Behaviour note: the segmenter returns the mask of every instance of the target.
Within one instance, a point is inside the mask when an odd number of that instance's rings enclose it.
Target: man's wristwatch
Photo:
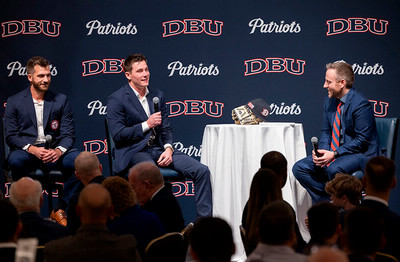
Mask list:
[[[339,153],[335,150],[334,152],[333,150],[334,156],[335,160],[339,155]]]

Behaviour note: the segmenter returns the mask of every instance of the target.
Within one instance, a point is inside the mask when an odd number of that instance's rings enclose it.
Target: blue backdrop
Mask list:
[[[354,87],[369,97],[374,104],[376,117],[396,117],[400,114],[398,79],[400,68],[400,5],[398,1],[376,1],[362,0],[326,2],[322,1],[269,1],[265,0],[229,1],[158,0],[110,1],[44,1],[3,1],[0,13],[1,30],[0,83],[0,100],[4,105],[8,97],[29,86],[24,65],[30,57],[37,55],[46,57],[52,63],[52,90],[68,95],[74,114],[77,139],[75,146],[81,150],[90,150],[98,155],[108,176],[107,152],[104,127],[107,97],[127,81],[122,71],[121,64],[124,58],[132,53],[142,53],[147,56],[151,74],[150,86],[164,91],[169,105],[176,149],[198,159],[201,154],[201,144],[204,127],[208,124],[233,123],[230,110],[255,98],[262,97],[273,107],[268,121],[287,121],[303,123],[307,144],[312,136],[320,136],[323,100],[327,93],[323,88],[326,63],[342,59],[353,65],[356,75]],[[397,187],[391,196],[390,205],[400,214],[400,192]],[[187,188],[191,196],[191,184]],[[312,150],[308,144],[307,153]],[[1,106],[1,116],[5,112]],[[398,153],[396,163],[400,163]]]

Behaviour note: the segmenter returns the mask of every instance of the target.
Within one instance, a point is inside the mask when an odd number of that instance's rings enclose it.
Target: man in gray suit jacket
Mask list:
[[[111,197],[107,190],[100,184],[89,184],[81,191],[77,208],[77,213],[81,220],[82,225],[77,232],[76,235],[52,241],[45,245],[44,256],[45,254],[45,261],[59,262],[68,261],[82,262],[93,261],[99,262],[114,261],[141,261],[139,254],[136,248],[136,239],[131,235],[116,236],[110,233],[107,228],[106,223],[112,212]]]

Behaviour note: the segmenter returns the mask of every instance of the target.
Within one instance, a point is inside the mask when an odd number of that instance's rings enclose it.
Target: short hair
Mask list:
[[[127,180],[121,177],[117,176],[108,177],[103,181],[102,185],[109,191],[114,209],[114,213],[120,214],[127,210],[130,207],[137,204],[136,194],[135,193],[130,185]]]
[[[123,68],[125,73],[126,72],[130,72],[132,69],[132,64],[136,62],[138,62],[145,61],[147,64],[147,60],[146,57],[142,54],[130,54],[124,61]]]
[[[362,186],[361,181],[357,178],[348,174],[338,173],[333,180],[326,183],[325,190],[329,195],[334,195],[340,198],[346,196],[351,204],[358,205],[360,202],[362,194]]]
[[[367,186],[377,192],[385,192],[390,191],[393,180],[395,176],[395,166],[394,161],[386,157],[382,156],[378,156],[370,159],[367,163],[365,171],[365,177],[367,184]]]
[[[322,202],[312,206],[307,213],[309,226],[309,230],[311,239],[314,243],[320,244],[324,244],[326,240],[333,236],[340,222],[340,217],[338,209],[332,204],[328,202]]]
[[[275,201],[269,204],[262,210],[259,221],[259,234],[261,242],[266,244],[275,245],[281,245],[294,238],[295,232],[295,219],[293,211],[289,204],[284,201],[280,200],[279,201]]]
[[[144,161],[133,166],[130,171],[129,174],[130,174],[134,173],[138,181],[141,181],[148,180],[154,188],[155,187],[164,184],[164,180],[159,168],[152,162],[148,161]]]
[[[377,251],[380,246],[382,238],[384,234],[384,222],[381,216],[380,216],[373,210],[367,207],[361,206],[357,206],[349,211],[345,217],[344,232],[345,242],[347,246],[351,253],[359,254],[364,255],[369,255],[373,254]]]
[[[8,242],[11,240],[15,233],[17,229],[19,222],[19,216],[17,210],[14,205],[7,200],[0,200],[0,214],[1,212],[0,219],[0,242]]]
[[[99,171],[99,167],[100,163],[98,157],[94,154],[88,151],[83,151],[75,158],[74,162],[75,170],[79,173],[84,175],[88,175],[93,173],[97,171]]]
[[[232,230],[228,223],[224,220],[220,218],[214,217],[203,217],[198,220],[194,225],[192,230],[190,234],[190,244],[192,249],[196,254],[201,261],[208,262],[212,262],[229,261],[234,252],[235,248],[233,239]]]
[[[281,187],[283,188],[286,183],[287,179],[287,161],[284,155],[279,152],[275,151],[271,151],[267,153],[262,156],[260,163],[262,169],[266,168],[270,169],[276,173],[279,177],[280,178],[282,183]]]
[[[82,211],[82,215],[86,215],[90,219],[98,220],[99,218],[103,218],[109,215],[108,211],[112,204],[110,195],[108,191],[105,187],[99,184],[95,183],[91,183],[84,187],[79,196],[78,205]]]
[[[40,208],[40,203],[43,191],[42,186],[40,182],[29,177],[22,177],[17,181],[12,183],[10,189],[10,200],[13,204],[18,210],[31,209],[35,209]],[[22,187],[17,193],[16,188],[22,183],[26,184],[26,181],[31,181],[31,185],[29,187],[29,195],[26,194]]]
[[[328,63],[326,66],[326,69],[334,69],[336,72],[337,76],[336,81],[338,81],[345,80],[346,82],[347,88],[352,88],[352,86],[354,82],[354,73],[353,69],[351,65],[342,60],[341,61],[337,61],[332,63]]]
[[[33,74],[34,72],[34,68],[37,64],[38,65],[42,67],[46,67],[50,64],[48,60],[42,57],[38,56],[33,56],[35,57],[30,58],[27,63],[26,69],[28,74]]]

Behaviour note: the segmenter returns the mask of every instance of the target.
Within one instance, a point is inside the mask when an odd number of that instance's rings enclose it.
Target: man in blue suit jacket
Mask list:
[[[352,88],[354,77],[354,73],[352,67],[343,61],[337,61],[326,66],[327,69],[324,86],[328,92],[328,96],[325,100],[323,118],[322,132],[319,144],[319,158],[313,150],[313,154],[297,162],[293,167],[293,174],[300,183],[310,194],[314,203],[330,199],[329,196],[324,190],[326,182],[332,180],[337,173],[345,173],[350,174],[355,171],[364,169],[369,158],[379,155],[380,151],[374,115],[372,107],[367,98]],[[331,146],[333,124],[339,102],[341,102],[341,111],[339,147],[334,151]]]
[[[210,216],[212,213],[212,197],[209,168],[194,159],[180,152],[174,152],[172,145],[172,132],[169,121],[167,109],[164,96],[162,92],[156,89],[152,89],[148,88],[150,75],[146,58],[140,54],[127,56],[129,57],[125,59],[124,66],[125,75],[129,82],[111,95],[108,100],[107,109],[107,116],[111,130],[111,134],[115,141],[116,147],[116,165],[114,171],[125,175],[130,167],[138,163],[145,161],[149,161],[156,162],[159,167],[168,167],[176,170],[194,181],[196,191],[195,197],[197,212],[197,216]],[[158,99],[159,112],[154,112],[154,103]]]
[[[11,150],[8,159],[8,165],[12,173],[13,180],[15,181],[24,176],[28,176],[30,172],[40,167],[45,168],[49,168],[57,166],[62,170],[66,178],[71,178],[65,183],[64,196],[64,200],[67,201],[79,183],[73,175],[74,169],[74,160],[78,153],[76,149],[71,149],[75,140],[72,111],[66,96],[62,94],[56,94],[49,90],[51,79],[49,64],[47,60],[41,57],[33,57],[28,61],[27,66],[28,79],[30,83],[30,87],[8,98],[7,105],[5,111],[5,131],[6,141]],[[63,204],[60,208],[65,208]]]

